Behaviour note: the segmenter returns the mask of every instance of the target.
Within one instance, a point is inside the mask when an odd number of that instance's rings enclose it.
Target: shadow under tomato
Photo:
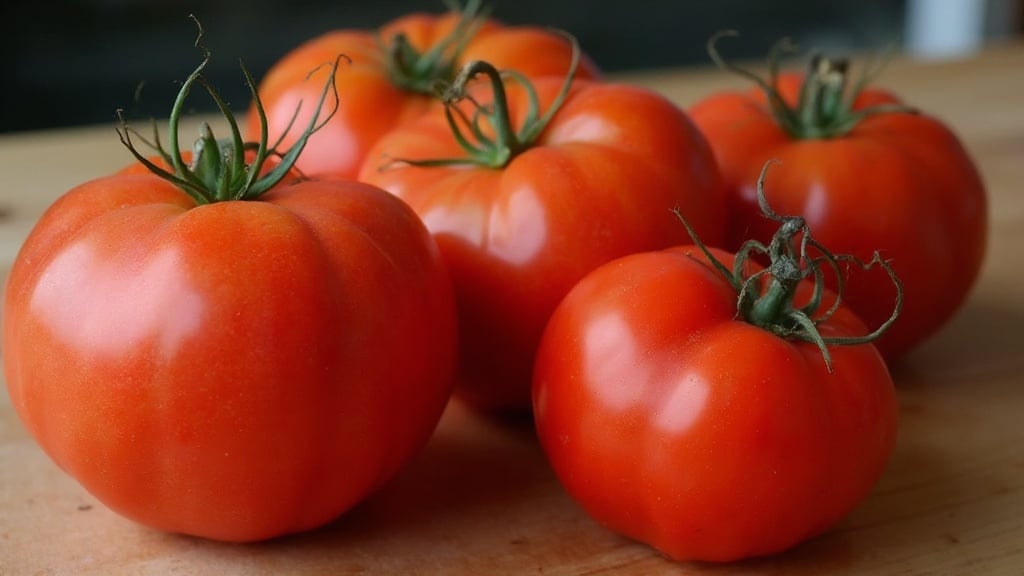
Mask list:
[[[411,463],[377,493],[330,525],[314,532],[280,539],[285,545],[301,538],[303,547],[349,545],[376,540],[399,541],[405,533],[411,538],[458,529],[464,531],[496,522],[518,508],[530,506],[538,494],[555,492],[557,481],[549,466],[537,441],[530,418],[500,418],[476,414],[453,400],[429,444]]]
[[[445,574],[458,567],[460,573],[495,573],[490,567],[514,563],[516,572],[500,569],[497,573],[515,573],[545,546],[538,531],[557,525],[576,535],[588,535],[600,545],[602,537],[614,539],[582,514],[562,491],[538,443],[530,418],[487,417],[473,412],[457,402],[451,402],[429,444],[398,475],[367,500],[320,529],[247,544],[232,544],[146,530],[140,534],[152,540],[150,547],[180,559],[186,558],[229,570],[244,569],[253,574],[357,573],[390,574]]]

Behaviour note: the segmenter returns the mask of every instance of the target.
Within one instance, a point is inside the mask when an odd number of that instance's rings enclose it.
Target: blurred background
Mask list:
[[[194,12],[205,28],[205,43],[214,54],[207,74],[237,110],[246,107],[249,98],[238,66],[241,59],[258,80],[277,58],[306,39],[335,28],[373,28],[409,11],[443,12],[443,0],[222,0],[200,3],[193,0],[13,0],[0,9],[7,27],[0,41],[6,57],[0,109],[0,133],[111,122],[116,108],[125,108],[131,117],[165,117],[181,82],[201,60],[193,44],[197,28],[187,15]],[[548,25],[574,33],[583,48],[607,72],[683,66],[709,66],[704,44],[711,33],[731,27],[742,34],[721,48],[732,59],[761,58],[775,41],[787,35],[805,49],[818,48],[830,53],[880,52],[890,45],[919,57],[960,57],[985,43],[1020,34],[1022,27],[1021,0],[715,0],[635,0],[612,2],[585,0],[491,0],[492,15],[508,24]],[[210,101],[198,96],[189,101],[193,112],[211,111]]]

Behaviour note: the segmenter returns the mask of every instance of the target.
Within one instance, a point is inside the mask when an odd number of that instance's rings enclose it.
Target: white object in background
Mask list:
[[[943,58],[965,56],[979,49],[983,43],[985,32],[987,0],[908,0],[905,23],[906,29],[906,49],[913,55],[932,58]]]

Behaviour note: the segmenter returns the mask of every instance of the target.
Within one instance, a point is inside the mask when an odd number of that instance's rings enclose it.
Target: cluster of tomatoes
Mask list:
[[[253,88],[253,104],[244,123],[235,121],[199,67],[186,82],[171,117],[170,146],[149,157],[136,151],[139,136],[126,127],[120,133],[140,162],[120,172],[82,184],[61,197],[36,224],[10,273],[3,304],[3,367],[14,406],[30,432],[57,463],[112,509],[155,528],[230,541],[252,541],[315,528],[334,519],[385,483],[427,442],[451,396],[480,410],[532,412],[543,448],[565,489],[600,523],[678,559],[728,560],[777,552],[826,530],[865,497],[885,467],[896,435],[897,403],[887,364],[939,329],[964,300],[980,269],[986,234],[986,201],[979,175],[957,138],[940,121],[908,108],[888,93],[848,83],[844,63],[817,58],[807,75],[773,74],[748,93],[716,93],[687,111],[650,88],[608,81],[569,37],[540,27],[505,27],[471,2],[459,13],[407,15],[376,31],[342,30],[312,39],[282,58]],[[177,122],[185,95],[204,87],[229,116],[232,138],[218,141],[207,127],[191,152],[179,152]]]

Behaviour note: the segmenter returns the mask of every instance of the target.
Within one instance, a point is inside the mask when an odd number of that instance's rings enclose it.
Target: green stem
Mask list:
[[[789,283],[780,281],[777,277],[772,277],[769,283],[769,287],[766,293],[755,299],[747,315],[747,320],[752,324],[764,328],[771,329],[778,323],[778,319],[785,316],[792,303],[795,287]]]
[[[468,44],[486,21],[489,11],[483,4],[482,0],[470,0],[461,9],[456,2],[447,2],[450,10],[459,14],[459,19],[451,33],[422,53],[414,48],[404,33],[399,33],[389,39],[377,38],[382,50],[388,57],[388,74],[393,84],[406,91],[428,95],[433,95],[439,84],[448,83],[455,74],[457,61]]]
[[[382,166],[381,171],[403,165],[427,167],[436,166],[468,165],[499,169],[508,165],[515,157],[532,147],[568,98],[579,63],[579,48],[574,38],[568,36],[573,48],[569,71],[558,93],[544,114],[540,114],[539,96],[529,79],[514,71],[502,72],[486,61],[472,61],[463,66],[451,84],[442,95],[447,121],[457,143],[465,152],[467,156],[455,158],[395,159]],[[527,104],[523,123],[518,132],[513,125],[507,92],[507,82],[517,82],[526,92]],[[468,94],[468,84],[480,75],[485,76],[492,94],[492,102],[484,106]],[[480,125],[481,121],[486,121],[495,133],[493,138],[486,137]],[[471,117],[460,106],[464,101],[474,109]]]
[[[486,75],[493,95],[492,112],[487,114],[482,106],[476,105],[478,117],[487,117],[495,131],[495,137],[493,142],[492,151],[488,164],[493,167],[503,167],[515,156],[531,144],[519,139],[511,120],[511,112],[509,107],[507,93],[501,73],[490,63],[483,61],[472,61],[461,69],[455,80],[454,85],[458,87],[458,91],[464,93],[465,88],[470,81],[479,74]],[[478,120],[474,120],[472,124],[477,125]]]
[[[779,228],[767,246],[753,240],[744,243],[737,252],[732,271],[719,261],[701,241],[680,213],[675,211],[695,243],[712,265],[737,290],[737,312],[745,321],[785,338],[809,342],[818,347],[828,370],[833,371],[829,347],[858,345],[874,342],[884,334],[900,315],[903,303],[903,285],[890,265],[876,252],[871,260],[865,263],[851,255],[834,255],[812,237],[811,231],[802,217],[778,215],[768,204],[764,192],[765,175],[773,160],[764,165],[757,183],[758,201],[764,216],[779,223]],[[854,264],[864,270],[879,266],[887,272],[896,289],[896,299],[891,316],[869,334],[858,336],[824,337],[817,328],[838,310],[845,287],[838,262]],[[822,311],[825,276],[821,269],[823,262],[839,276],[835,300],[828,309]],[[811,300],[799,309],[793,303],[801,282],[813,282]],[[768,267],[752,275],[746,275],[747,262],[755,255],[765,255],[769,260]],[[819,252],[822,256],[811,257],[808,253],[809,248]]]
[[[834,126],[843,120],[843,115],[848,113],[844,105],[844,97],[847,81],[848,60],[832,60],[815,54],[811,61],[810,70],[803,85],[797,108],[802,125],[805,129],[809,138],[821,137],[825,135],[814,135],[815,131]]]
[[[850,64],[847,59],[832,59],[819,55],[813,56],[802,84],[797,102],[791,104],[783,98],[777,87],[781,57],[796,50],[787,38],[777,44],[769,53],[768,62],[769,77],[765,79],[753,72],[729,62],[722,57],[717,48],[717,43],[721,38],[739,36],[735,31],[723,31],[712,36],[707,45],[709,56],[720,68],[743,77],[755,83],[764,94],[770,110],[780,127],[794,139],[824,139],[841,137],[849,133],[862,121],[871,116],[893,113],[917,113],[916,109],[902,104],[884,104],[855,110],[853,105],[859,92],[866,87],[867,79],[873,76],[877,71],[863,77],[851,87],[849,82]]]
[[[117,111],[119,137],[134,157],[152,172],[175,185],[191,196],[198,205],[223,201],[255,199],[279,183],[290,172],[312,133],[320,129],[337,110],[338,99],[334,79],[342,55],[334,62],[322,93],[309,123],[296,141],[288,150],[280,151],[268,145],[267,119],[252,76],[242,63],[241,68],[260,122],[260,140],[256,143],[244,142],[236,119],[226,102],[202,74],[210,59],[210,52],[201,42],[203,31],[198,21],[192,16],[199,30],[195,44],[202,52],[202,61],[186,79],[176,98],[169,116],[169,149],[164,149],[154,124],[154,140],[152,144],[171,170],[158,166],[139,151],[131,139],[135,132],[128,124],[121,110]],[[187,98],[196,82],[202,86],[214,101],[229,126],[231,138],[218,141],[209,125],[204,122],[200,127],[200,135],[194,145],[192,164],[187,166],[182,155],[179,137],[180,122]],[[334,109],[323,119],[319,119],[329,93],[333,95]],[[263,168],[270,156],[279,156],[279,161],[271,170],[264,172]],[[251,161],[246,161],[247,150],[255,150]]]

